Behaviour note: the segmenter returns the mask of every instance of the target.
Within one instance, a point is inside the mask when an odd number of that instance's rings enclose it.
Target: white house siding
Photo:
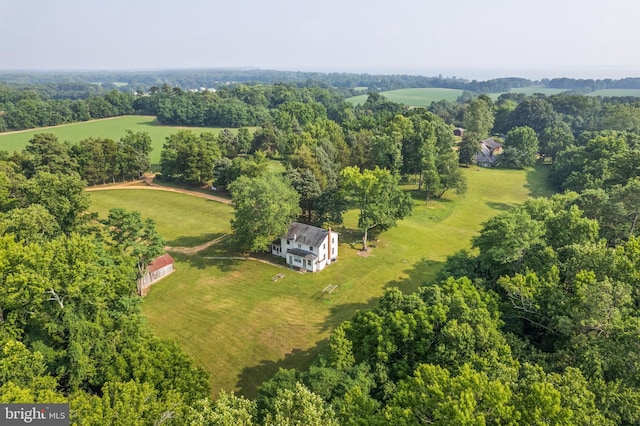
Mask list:
[[[149,272],[142,277],[138,282],[138,293],[142,296],[146,295],[150,287],[158,281],[174,271],[174,264],[169,264],[153,272]]]
[[[271,245],[271,250],[272,254],[285,258],[286,263],[293,267],[315,272],[323,269],[338,257],[338,233],[307,225],[297,223],[293,223],[290,228],[289,232],[278,241]]]

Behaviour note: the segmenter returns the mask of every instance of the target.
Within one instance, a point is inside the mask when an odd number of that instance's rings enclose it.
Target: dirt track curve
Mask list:
[[[231,204],[231,200],[221,197],[196,191],[192,191],[185,189],[162,186],[151,183],[147,180],[138,180],[130,182],[111,184],[87,187],[86,191],[90,192],[104,190],[120,190],[125,189],[129,190],[133,189],[144,190],[157,190],[181,193],[193,196],[207,199],[227,204]]]
[[[227,204],[231,204],[231,200],[213,195],[195,191],[186,190],[186,189],[161,186],[152,183],[150,179],[145,179],[136,181],[88,187],[84,189],[89,192],[105,190],[120,190],[124,189],[129,190],[158,190],[171,192],[175,192],[211,200]],[[191,256],[212,246],[230,236],[228,233],[215,239],[194,247],[174,247],[168,246],[164,248],[167,250]],[[228,259],[258,261],[278,267],[283,268],[282,264],[277,263],[251,256],[240,256],[238,257],[204,257],[211,260],[220,259]]]

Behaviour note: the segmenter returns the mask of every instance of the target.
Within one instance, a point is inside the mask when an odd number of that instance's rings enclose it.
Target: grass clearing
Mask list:
[[[152,164],[159,164],[161,151],[167,136],[174,134],[183,129],[190,129],[197,133],[208,131],[218,134],[222,129],[209,127],[205,128],[190,128],[160,125],[153,116],[124,116],[118,117],[70,124],[52,127],[0,134],[0,150],[5,150],[10,152],[22,150],[36,133],[51,133],[57,136],[59,140],[74,143],[89,137],[118,139],[124,135],[126,129],[134,132],[147,131],[152,139],[152,145],[153,149],[150,155]]]
[[[409,293],[433,277],[448,255],[470,246],[470,239],[479,231],[482,222],[531,196],[549,193],[544,178],[548,168],[540,167],[526,171],[485,169],[474,167],[464,170],[468,178],[468,193],[459,196],[446,194],[447,199],[424,202],[423,194],[413,193],[416,203],[413,215],[372,241],[370,256],[359,256],[361,236],[356,230],[357,211],[349,211],[345,218],[345,226],[336,229],[340,234],[339,261],[319,273],[301,273],[256,261],[207,258],[235,254],[231,237],[191,257],[174,252],[176,271],[152,288],[143,305],[143,313],[158,336],[177,340],[190,355],[211,374],[212,388],[217,395],[220,389],[233,390],[247,396],[255,396],[259,385],[281,368],[307,368],[320,351],[325,350],[330,331],[357,311],[374,306],[387,287],[396,286]],[[180,194],[137,190],[111,190],[91,193],[92,210],[105,214],[109,207],[118,206],[138,210],[156,220],[160,232],[167,240],[196,245],[204,240],[229,232],[230,206]],[[331,283],[339,286],[330,299],[321,298],[321,290]],[[271,281],[277,273],[285,273],[284,279]]]
[[[640,97],[640,89],[601,89],[603,90],[598,90],[585,94],[588,96],[615,97],[628,97],[626,96],[635,97]]]
[[[544,94],[544,95],[548,96],[568,91],[566,89],[550,88],[539,85],[530,86],[518,88],[512,88],[509,93],[521,93],[527,95],[525,96],[530,96],[536,93]]]
[[[411,106],[420,106],[429,107],[433,101],[447,100],[454,103],[463,92],[463,90],[456,89],[436,88],[413,88],[409,89],[401,89],[381,92],[379,93],[393,102],[402,103]],[[511,89],[509,93],[522,93],[529,96],[535,93],[541,93],[547,96],[567,91],[564,89],[556,89],[535,85],[531,86]],[[346,100],[356,105],[362,105],[366,100],[368,95],[364,94],[348,98]],[[496,101],[502,93],[493,93],[488,95]],[[611,97],[616,95],[607,95]]]
[[[393,102],[402,103],[411,106],[421,106],[428,107],[433,101],[446,100],[453,102],[461,95],[463,91],[458,89],[434,88],[414,88],[410,89],[403,89],[381,92],[379,93]],[[348,98],[346,100],[356,105],[363,104],[366,100],[368,95],[364,94]]]
[[[143,218],[150,217],[154,219],[158,230],[169,246],[195,246],[209,241],[229,232],[229,222],[233,213],[232,206],[183,194],[162,191],[140,190],[109,190],[90,192],[91,210],[97,212],[100,218],[106,218],[109,209],[115,207],[121,207],[126,209],[139,211]]]

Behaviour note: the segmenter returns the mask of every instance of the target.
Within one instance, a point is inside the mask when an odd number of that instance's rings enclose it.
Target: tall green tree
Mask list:
[[[119,171],[123,178],[129,175],[132,179],[135,176],[140,177],[143,173],[151,170],[150,155],[152,149],[152,140],[148,132],[134,132],[130,130],[126,130],[125,135],[120,138],[118,142],[119,148],[118,152],[119,158]]]
[[[195,184],[203,184],[213,180],[213,169],[216,159],[221,156],[217,143],[217,137],[211,133],[207,132],[198,135],[188,130],[182,130],[176,134],[170,135],[163,146],[163,150],[161,154],[161,164],[163,176],[183,182]]]
[[[360,211],[358,223],[358,227],[363,233],[363,251],[368,251],[367,241],[369,231],[374,230],[383,231],[392,227],[400,220],[411,213],[413,203],[410,195],[400,189],[398,185],[399,179],[386,169],[381,169],[377,167],[373,170],[365,170],[361,172],[357,167],[350,166],[341,171],[344,187]]]
[[[79,178],[77,174],[65,175],[46,172],[38,172],[34,177],[19,184],[16,189],[16,196],[20,201],[22,207],[27,207],[34,204],[40,204],[55,218],[61,230],[66,233],[72,232],[79,223],[90,204],[88,194],[84,193],[85,182]]]
[[[485,98],[479,97],[472,100],[469,104],[464,114],[463,125],[465,133],[469,132],[474,134],[480,140],[486,139],[489,136],[494,124],[494,117],[492,109],[488,102]]]
[[[539,144],[538,138],[533,128],[526,127],[517,127],[510,130],[507,134],[505,139],[504,150],[500,160],[501,165],[508,167],[519,168],[529,167],[534,165],[538,156]]]
[[[156,229],[154,221],[149,218],[143,220],[140,213],[136,211],[128,211],[122,208],[114,208],[109,211],[107,219],[103,221],[111,241],[121,252],[124,255],[134,260],[136,268],[136,278],[139,279],[145,274],[147,266],[157,257],[163,253],[164,241]]]
[[[297,383],[294,390],[286,389],[280,390],[274,402],[274,411],[267,413],[265,420],[265,425],[294,426],[337,426],[338,424],[333,411],[323,400],[308,389],[304,385]]]
[[[468,166],[476,164],[477,160],[477,155],[480,151],[481,147],[480,143],[483,139],[476,133],[468,131],[465,131],[462,140],[458,146],[458,159],[459,163]]]
[[[290,183],[281,178],[269,174],[261,177],[251,178],[242,176],[235,180],[229,187],[233,199],[234,217],[231,221],[231,226],[240,247],[253,252],[267,250],[271,242],[285,234],[291,222],[297,218],[301,212],[299,204],[300,196]]]

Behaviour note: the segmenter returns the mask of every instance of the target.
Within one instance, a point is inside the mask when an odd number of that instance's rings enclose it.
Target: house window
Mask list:
[[[323,249],[326,249],[326,244],[327,243],[323,244]]]
[[[310,251],[313,251],[313,246],[310,246]]]
[[[335,254],[335,248],[332,248],[331,252],[332,250],[332,254]]]
[[[333,237],[332,239],[332,243],[335,243],[335,239]]]
[[[297,257],[294,257],[294,262],[297,263],[301,263],[301,259]]]
[[[301,248],[301,244],[299,242],[298,247],[299,248]]]
[[[287,240],[287,245],[291,244],[290,243],[290,240]]]

